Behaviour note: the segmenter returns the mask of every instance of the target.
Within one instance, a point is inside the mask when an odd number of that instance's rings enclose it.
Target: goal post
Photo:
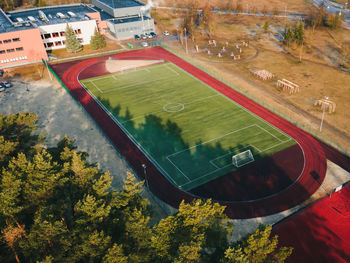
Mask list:
[[[238,168],[239,167],[243,166],[249,163],[254,161],[254,157],[251,151],[252,150],[247,150],[232,156],[232,162],[234,166]]]

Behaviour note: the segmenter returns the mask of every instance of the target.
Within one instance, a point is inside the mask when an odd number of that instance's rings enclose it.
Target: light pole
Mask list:
[[[320,128],[320,133],[322,130],[323,124],[325,112],[326,106],[324,105],[322,105],[323,110],[321,119]],[[325,100],[328,100],[328,97],[325,97]]]
[[[187,41],[187,33],[186,28],[184,28],[185,36],[185,44],[186,50],[186,54],[188,54],[188,50]]]
[[[142,164],[142,166],[144,173],[146,185],[146,188],[149,189],[149,187],[148,182],[146,168],[148,167],[144,164]]]

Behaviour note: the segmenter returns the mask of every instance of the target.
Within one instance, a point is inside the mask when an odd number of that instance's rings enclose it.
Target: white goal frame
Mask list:
[[[247,150],[232,156],[232,164],[237,168],[245,165],[254,161],[255,161],[254,157],[250,149]]]

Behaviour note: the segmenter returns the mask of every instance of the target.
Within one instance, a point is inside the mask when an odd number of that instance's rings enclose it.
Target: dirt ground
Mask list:
[[[88,161],[99,163],[99,168],[105,171],[110,171],[113,178],[113,187],[119,190],[126,175],[126,171],[131,170],[129,166],[113,147],[92,120],[86,113],[63,88],[59,85],[57,81],[50,82],[46,71],[42,80],[28,82],[16,77],[13,82],[14,86],[4,92],[0,93],[0,113],[7,114],[26,111],[37,113],[39,121],[39,131],[46,134],[47,146],[53,146],[66,135],[75,140],[79,150],[89,153]],[[242,220],[231,220],[235,225],[235,229],[231,240],[237,240],[247,234],[252,232],[261,224],[273,224],[279,221],[318,199],[324,196],[336,187],[342,184],[350,179],[350,174],[345,171],[333,163],[328,161],[327,165],[328,167],[326,176],[322,186],[313,196],[302,204],[288,210],[268,216]],[[155,213],[153,220],[155,222],[177,211],[159,200],[145,188],[144,195],[150,200]]]
[[[325,28],[316,29],[313,33],[311,29],[306,29],[306,43],[302,50],[295,46],[287,47],[281,43],[281,35],[286,24],[292,24],[293,22],[285,19],[228,15],[214,15],[216,25],[213,39],[233,41],[240,39],[250,39],[250,43],[255,45],[259,52],[257,57],[251,60],[240,63],[211,63],[201,60],[201,58],[195,51],[194,45],[209,38],[204,35],[196,34],[194,43],[189,38],[190,59],[226,80],[230,84],[238,88],[257,100],[293,122],[297,122],[299,127],[303,128],[322,139],[335,143],[344,151],[350,153],[350,123],[346,120],[350,120],[350,91],[347,87],[350,80],[350,64],[344,62],[344,57],[341,52],[342,43],[350,40],[350,33],[344,29],[332,30]],[[330,130],[325,128],[319,133],[319,128],[322,111],[319,107],[314,106],[314,101],[327,97],[336,104],[336,112],[331,114],[325,113],[325,123],[331,126]],[[157,11],[158,25],[165,27],[176,32],[175,28],[181,19],[172,14],[167,14],[163,9],[162,13]],[[283,78],[292,81],[301,87],[301,92],[291,95],[276,88],[276,81]],[[265,69],[274,74],[275,78],[270,81],[262,81],[254,78],[250,72],[255,69]],[[270,22],[269,30],[266,34],[262,28],[266,20]],[[184,53],[184,48],[174,45],[175,50]]]
[[[274,8],[281,12],[285,12],[286,8],[288,12],[305,12],[305,8],[309,6],[308,2],[304,0],[258,0],[260,1],[252,0],[206,0],[202,1],[197,1],[199,6],[203,6],[208,3],[215,8],[224,8],[227,6],[227,2],[233,2],[233,7],[240,3],[244,11],[249,10],[250,12],[254,10],[259,11],[265,10],[268,12],[272,12]],[[180,7],[186,6],[186,3],[195,1],[191,0],[179,0],[175,1],[171,0],[160,0],[152,2],[158,2],[159,6],[174,6],[175,2],[177,6],[182,6]]]

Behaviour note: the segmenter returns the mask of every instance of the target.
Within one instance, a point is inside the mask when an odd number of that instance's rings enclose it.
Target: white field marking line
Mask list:
[[[154,79],[149,81],[145,81],[137,82],[136,83],[124,86],[112,89],[108,89],[108,90],[103,92],[103,94],[106,94],[111,93],[115,91],[123,89],[137,86],[142,85],[159,81],[163,80],[167,80],[171,79],[176,78],[179,76],[179,73],[173,70],[172,71],[176,73],[176,75],[171,76],[163,78]],[[164,68],[168,68],[170,71],[171,69],[172,68],[163,65]],[[145,70],[144,68],[143,70]],[[135,72],[134,70],[133,72]],[[127,72],[126,74],[128,74]]]
[[[117,77],[118,74],[119,76],[120,72],[114,72],[116,73],[111,73],[103,76],[97,77],[95,77],[91,80],[89,81],[95,81],[95,80],[97,81],[109,78],[112,78],[110,77],[117,79],[115,80],[119,79]],[[141,71],[146,71],[146,68],[139,68],[141,69],[137,69],[133,71],[130,72]],[[127,71],[124,71],[123,75],[125,75],[129,73],[124,73]],[[149,69],[148,72],[150,72]]]
[[[237,166],[237,168],[241,167],[245,165],[255,161],[256,160],[252,160],[248,162],[247,162],[242,165]]]
[[[90,82],[100,93],[104,93],[99,89],[100,88],[96,85],[95,84],[91,79]]]
[[[142,85],[150,83],[157,82],[161,80],[166,80],[174,78],[177,78],[175,77],[169,77],[165,78],[161,78],[148,81],[144,81],[135,83],[133,84],[120,87],[112,89],[108,89],[107,91],[103,92],[103,94],[106,94],[114,92],[120,90],[128,88]]]
[[[282,140],[277,137],[264,128],[262,127],[258,124],[256,124],[258,127],[266,132],[281,142],[286,142],[290,140],[292,139],[290,138],[289,138],[286,140]]]
[[[169,157],[180,153],[201,145],[205,144],[214,140],[216,140],[222,138],[226,136],[240,131],[251,127],[256,125],[254,124],[249,126],[248,126],[232,132],[226,134],[218,137],[196,145],[169,155],[166,157],[173,166],[178,170],[187,178],[188,178],[182,170],[175,164],[171,161]],[[195,181],[199,179],[221,170],[229,166],[224,166],[226,167],[219,168],[212,171],[199,177],[198,177],[191,181],[191,179],[189,182],[182,185],[181,186],[181,187],[187,184]],[[257,147],[253,147],[256,148],[260,151]]]
[[[209,161],[210,165],[211,164],[218,169],[212,171],[194,179],[191,181],[180,186],[182,187],[192,182],[194,182],[202,178],[219,171],[225,168],[230,166],[231,165],[227,165],[220,168],[211,161],[213,161],[223,156],[220,156],[216,158]],[[254,144],[249,144],[250,147],[257,149],[259,153],[264,152],[280,145],[290,140],[284,141],[279,140],[280,142],[268,148],[264,148],[263,150],[260,150],[258,147],[253,145]],[[252,125],[251,125],[241,129],[240,130],[251,127],[252,126],[257,126],[255,127],[261,128],[258,126],[260,125],[254,124]],[[184,150],[186,150],[206,143],[210,141],[207,141],[192,147]],[[174,154],[167,156],[167,159],[170,160],[168,157],[179,153],[179,152],[174,153]],[[178,168],[172,161],[172,163],[176,168],[180,170],[180,168]],[[247,164],[253,162],[253,159],[252,161],[251,161],[245,164]],[[222,137],[215,138],[218,139],[225,136],[220,136]],[[247,148],[249,147],[245,147],[243,149]]]
[[[250,115],[268,125],[275,130],[283,135],[288,137],[291,138],[289,135],[282,131],[278,128],[274,126],[270,123],[266,121],[266,120],[250,111],[237,102],[230,98],[226,96],[220,92],[201,80],[183,69],[174,64],[172,64],[181,70],[192,78],[200,82],[226,99],[232,103],[243,109],[245,111]],[[299,146],[301,145],[298,142]],[[244,94],[241,95],[245,96]],[[206,73],[206,74],[210,75],[207,73]]]
[[[182,170],[175,165],[168,157],[166,157],[171,164],[186,178],[189,182],[191,181],[182,171]]]
[[[120,123],[126,123],[126,122],[142,118],[146,116],[147,115],[151,114],[155,114],[163,112],[169,112],[165,110],[162,108],[163,109],[158,111],[152,112],[138,116],[135,117],[131,119],[127,120],[126,120]],[[214,95],[202,98],[188,103],[184,103],[183,105],[189,105],[193,103],[195,103],[202,100],[208,99],[219,95],[217,94],[215,95]],[[153,102],[153,103],[162,107],[167,104],[169,104],[169,102],[165,103],[166,104],[161,104],[157,102]],[[174,113],[175,112],[170,112],[170,113]]]
[[[171,180],[176,187],[182,187],[181,185],[179,186],[173,179],[158,163],[149,153],[145,150],[127,130],[108,110],[107,112],[118,125],[134,143],[138,148],[148,156],[150,160],[158,169],[162,171],[167,178]],[[241,108],[249,114],[265,123],[275,130],[292,139],[292,137],[287,134],[271,124],[259,116],[254,114],[238,103],[227,97],[223,94],[213,88],[209,85],[205,83],[191,74],[174,64],[173,65],[181,70],[186,73],[193,78],[202,83],[206,86],[234,104]],[[303,164],[303,169],[298,177],[295,182],[297,182],[302,175],[305,169],[306,165],[306,159],[304,150],[301,146],[299,142],[295,140],[299,146],[302,151],[304,161]],[[90,92],[86,87],[82,85],[83,88],[86,89],[89,94],[94,97],[95,101],[101,106],[100,101],[92,94]],[[79,80],[79,75],[86,67],[81,70],[77,76],[77,81],[81,84]],[[296,183],[294,183],[285,189],[286,191],[290,187]],[[105,109],[104,105],[102,105],[103,109]],[[158,64],[161,65],[163,64]]]
[[[179,187],[179,186],[174,180],[167,172],[167,171],[163,169],[163,167],[159,164],[158,163],[148,151],[141,146],[137,141],[129,132],[113,115],[97,98],[94,94],[79,81],[79,75],[85,68],[81,70],[77,76],[77,80],[80,84],[94,99],[99,105],[111,118],[123,131],[130,139],[147,157],[169,180],[170,181],[177,187]]]
[[[184,105],[188,105],[202,101],[208,99],[219,96],[220,95],[216,94],[214,95],[213,95],[197,99],[187,103],[184,103]]]
[[[210,160],[209,162],[213,164],[214,166],[214,161],[221,158],[225,156],[234,154],[234,152],[231,152],[227,153],[223,155],[219,156],[216,158]],[[240,149],[239,149],[242,153],[242,150],[251,148],[255,148],[259,150],[257,151],[260,151],[258,148],[251,144],[248,144],[247,146]]]
[[[306,165],[306,160],[305,153],[303,147],[301,147],[300,143],[289,135],[273,125],[261,117],[255,114],[247,109],[237,102],[230,98],[226,96],[203,81],[188,72],[174,64],[173,65],[177,67],[191,77],[196,80],[200,82],[206,86],[210,89],[216,92],[221,96],[227,100],[241,108],[249,114],[253,116],[255,118],[270,126],[270,127],[283,135],[287,136],[289,138],[294,140],[298,145],[302,152],[304,161],[303,164],[303,168],[300,174],[293,184],[286,188],[285,190],[294,185],[299,179],[302,175],[305,169]],[[244,94],[241,95],[245,96]],[[247,98],[250,100],[252,99]],[[206,73],[206,74],[210,75],[207,73]]]
[[[173,69],[174,68],[169,67],[169,64],[166,64],[166,68],[167,68],[173,72],[178,76],[180,75],[178,72]]]
[[[196,178],[191,181],[181,185],[178,187],[182,187],[189,184],[199,180],[203,178],[204,177],[206,177],[214,173],[224,169],[227,167],[231,166],[232,165],[228,165],[226,166],[225,166],[221,168],[215,170],[207,173],[201,176]]]
[[[215,170],[205,174],[199,177],[198,177],[191,181],[187,183],[183,184],[178,187],[182,187],[181,188],[184,186],[203,178],[204,177],[206,177],[214,173],[224,169],[233,165],[231,164],[224,166]],[[247,163],[246,164],[253,162],[255,161],[253,160]]]
[[[263,149],[265,150],[263,150],[259,152],[264,152],[271,149],[276,147],[289,141],[290,140],[286,141],[281,141],[280,143],[274,144],[273,146]]]
[[[256,125],[254,124],[247,126],[243,128],[230,132],[221,136],[219,136],[215,138],[209,140],[201,143],[179,151],[169,155],[166,157],[170,157],[178,154],[191,149],[196,147],[200,145],[202,145],[208,143],[212,141],[214,141],[227,136],[228,135],[239,132],[242,130],[250,128]]]
[[[140,116],[130,119],[120,122],[122,124],[135,120],[145,117],[147,115],[151,115],[163,112],[164,111],[162,108],[161,110],[153,112],[148,113],[146,114],[142,114],[144,115]]]
[[[112,75],[112,78],[117,81],[118,81],[118,78],[114,75]]]

